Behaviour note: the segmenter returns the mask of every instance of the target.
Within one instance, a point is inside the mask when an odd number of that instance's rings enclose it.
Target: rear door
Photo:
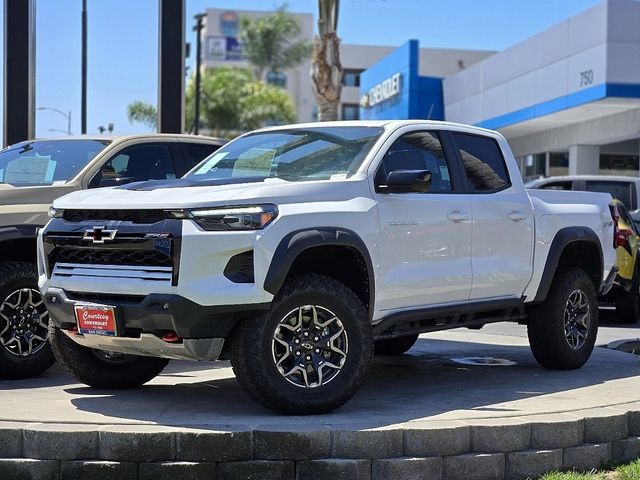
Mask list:
[[[511,181],[505,160],[497,140],[492,137],[459,132],[452,132],[455,148],[458,153],[469,193],[473,218],[471,259],[473,278],[470,299],[475,300],[504,297],[520,297],[531,277],[533,248],[533,217],[528,197],[522,186],[515,188]]]

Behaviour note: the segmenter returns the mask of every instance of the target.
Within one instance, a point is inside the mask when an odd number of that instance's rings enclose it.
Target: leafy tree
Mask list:
[[[201,114],[200,123],[203,128],[211,129],[218,136],[228,136],[230,133],[255,129],[267,124],[288,123],[295,121],[295,108],[288,94],[278,87],[254,80],[250,71],[239,68],[222,67],[204,71],[201,82]],[[190,80],[186,94],[187,127],[193,125],[193,110],[195,93],[194,82]]]
[[[338,107],[341,99],[343,69],[340,60],[339,49],[340,41],[337,35],[337,27],[339,7],[339,0],[319,0],[318,36],[315,40],[312,57],[312,85],[318,107],[318,120],[323,121],[338,120]]]
[[[268,71],[281,72],[299,65],[309,58],[312,47],[311,43],[298,39],[301,32],[301,26],[297,18],[286,11],[286,3],[272,14],[255,19],[241,18],[240,37],[244,45],[245,53],[250,64],[254,66],[256,78],[266,82]]]
[[[127,115],[130,122],[133,123],[138,122],[143,124],[152,130],[156,130],[157,126],[158,112],[156,106],[142,101],[137,100],[128,105],[127,110]]]

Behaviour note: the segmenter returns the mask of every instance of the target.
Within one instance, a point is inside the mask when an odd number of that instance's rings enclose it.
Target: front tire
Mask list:
[[[18,379],[34,377],[51,367],[55,360],[48,342],[48,329],[49,317],[37,284],[37,274],[34,265],[24,262],[8,262],[0,265],[0,379]]]
[[[405,353],[413,347],[417,340],[419,335],[416,334],[398,337],[376,340],[374,344],[374,350],[376,355],[399,355]]]
[[[589,358],[594,347],[598,328],[598,303],[594,286],[585,271],[579,268],[569,267],[557,271],[546,299],[543,303],[534,307],[530,310],[527,330],[532,352],[538,363],[547,368],[565,370],[580,368]]]
[[[339,407],[349,400],[360,387],[368,371],[373,354],[373,344],[371,326],[363,304],[350,289],[333,278],[315,274],[303,274],[288,279],[274,300],[271,309],[256,319],[247,319],[236,328],[231,346],[231,361],[236,378],[245,391],[258,403],[270,409],[284,414],[303,415],[326,413]]]
[[[80,382],[97,389],[127,389],[140,386],[159,375],[168,364],[170,360],[161,358],[119,354],[86,348],[76,343],[57,327],[51,327],[50,332],[50,340],[53,351],[58,361],[68,369]]]

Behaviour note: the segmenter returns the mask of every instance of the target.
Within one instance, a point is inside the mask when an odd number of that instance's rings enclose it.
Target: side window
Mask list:
[[[432,175],[432,183],[429,193],[444,193],[453,191],[452,186],[450,171],[443,149],[442,145],[437,133],[425,131],[417,131],[404,134],[395,141],[386,153],[376,174],[376,185],[384,185],[390,172],[397,170],[429,170]]]
[[[635,184],[631,182],[607,181],[586,181],[586,191],[609,193],[614,198],[618,199],[630,210],[636,210],[635,200],[634,202],[636,194],[635,189]]]
[[[187,161],[188,162],[187,168],[190,169],[198,164],[203,160],[209,156],[214,152],[220,148],[220,146],[211,144],[201,143],[187,143],[183,145],[185,145],[187,152],[188,156]]]
[[[541,189],[556,190],[571,190],[572,188],[572,182],[568,181],[564,181],[560,182],[552,182],[545,184],[540,187]]]
[[[155,144],[137,145],[125,148],[105,163],[91,182],[91,186],[95,187],[100,186],[101,181],[107,179],[125,179],[129,181],[162,180],[177,178],[169,147],[167,144]]]
[[[509,186],[510,182],[504,158],[497,142],[492,138],[457,132],[453,132],[453,136],[460,153],[466,175],[469,181],[469,186],[472,192],[483,192],[500,190]]]

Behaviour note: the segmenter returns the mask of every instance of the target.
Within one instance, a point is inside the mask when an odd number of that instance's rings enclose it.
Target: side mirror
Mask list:
[[[118,186],[134,182],[137,180],[133,177],[115,177],[113,178],[102,178],[98,183],[97,187],[109,187]]]
[[[409,193],[414,192],[421,193],[425,193],[429,191],[432,183],[432,173],[428,170],[396,170],[389,173],[387,178],[386,185],[381,186],[381,191],[388,193]]]

